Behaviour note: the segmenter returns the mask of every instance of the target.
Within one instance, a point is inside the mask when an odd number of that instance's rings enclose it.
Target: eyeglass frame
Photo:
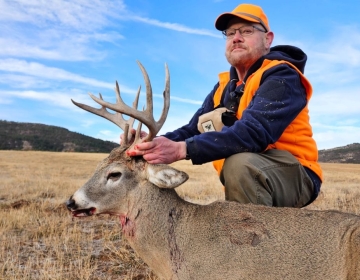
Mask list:
[[[264,33],[268,33],[267,32],[266,30],[262,30],[262,29],[258,27],[253,25],[249,26],[245,25],[247,26],[243,26],[239,28],[229,28],[222,31],[221,31],[223,35],[223,36],[225,39],[229,39],[233,38],[236,34],[236,31],[239,31],[240,35],[240,36],[245,37],[246,37],[250,36],[254,34],[255,29]],[[241,29],[245,27],[251,27],[253,28],[253,32],[252,33],[247,35],[243,35],[241,32]],[[229,37],[226,35],[226,31],[230,29],[231,30],[235,30],[235,32],[233,36]]]

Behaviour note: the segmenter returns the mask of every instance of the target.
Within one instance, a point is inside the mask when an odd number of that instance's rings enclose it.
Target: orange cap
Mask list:
[[[255,5],[249,4],[240,4],[231,12],[221,14],[217,19],[216,18],[215,25],[216,29],[222,31],[226,29],[229,22],[232,18],[237,17],[243,19],[247,21],[259,23],[265,28],[265,29],[267,33],[270,29],[267,17],[263,11],[261,7]]]

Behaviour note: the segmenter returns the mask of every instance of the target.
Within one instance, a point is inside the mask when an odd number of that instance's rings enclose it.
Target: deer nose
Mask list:
[[[70,199],[66,201],[66,206],[68,209],[69,210],[75,210],[77,208],[76,205],[75,200],[70,197]]]

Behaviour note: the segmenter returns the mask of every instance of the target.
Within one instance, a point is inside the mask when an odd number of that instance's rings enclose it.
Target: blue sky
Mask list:
[[[167,121],[160,133],[172,130],[188,122],[217,81],[217,73],[230,69],[224,55],[225,42],[220,32],[214,28],[214,21],[220,13],[230,11],[242,2],[226,0],[201,1],[119,0],[0,0],[0,119],[9,121],[39,123],[64,127],[70,130],[97,138],[118,142],[121,130],[110,122],[80,109],[71,103],[70,99],[96,106],[87,93],[97,94],[101,92],[105,100],[115,102],[114,86],[117,79],[124,101],[131,105],[139,85],[143,85],[142,98],[145,94],[143,78],[135,60],[140,60],[148,72],[153,87],[155,115],[159,116],[162,109],[162,96],[165,78],[164,64],[168,63],[171,79],[171,105]],[[304,73],[312,83],[314,91],[310,104],[310,119],[319,149],[328,149],[360,141],[360,22],[359,18],[360,2],[352,0],[279,0],[246,2],[261,5],[269,19],[270,27],[275,34],[273,45],[286,44],[298,46],[307,53],[309,59]]]

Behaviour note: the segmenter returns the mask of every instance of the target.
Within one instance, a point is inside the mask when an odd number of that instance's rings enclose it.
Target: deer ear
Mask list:
[[[148,180],[152,183],[160,188],[175,188],[184,183],[188,178],[188,177],[187,173],[178,170],[167,165],[159,165],[147,164],[146,167],[146,172]]]

